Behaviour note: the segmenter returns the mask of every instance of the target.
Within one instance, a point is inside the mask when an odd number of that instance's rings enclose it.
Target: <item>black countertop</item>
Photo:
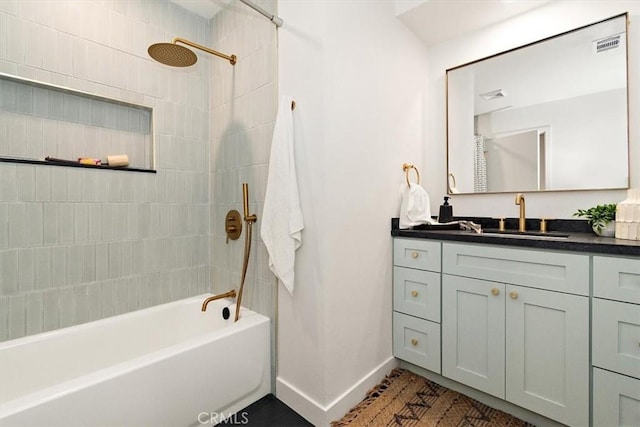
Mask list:
[[[586,221],[576,220],[558,220],[549,222],[549,236],[558,231],[569,235],[565,238],[528,236],[524,237],[516,235],[502,234],[479,234],[472,231],[465,231],[457,229],[443,229],[425,226],[419,226],[412,229],[399,229],[399,218],[392,218],[391,225],[391,235],[395,237],[403,237],[442,240],[518,247],[591,253],[640,257],[640,241],[600,237],[585,227]],[[497,222],[489,218],[464,218],[483,225],[482,229],[497,228]],[[514,229],[512,221],[507,220],[507,229]],[[538,230],[531,224],[527,223],[527,230]],[[463,218],[453,218],[457,220]]]

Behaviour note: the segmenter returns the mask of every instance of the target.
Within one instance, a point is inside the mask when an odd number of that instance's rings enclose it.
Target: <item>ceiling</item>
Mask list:
[[[210,19],[221,10],[224,5],[230,2],[230,0],[169,0],[172,2],[207,19]]]
[[[414,7],[397,15],[403,23],[413,31],[426,45],[430,46],[475,30],[497,23],[541,6],[551,1],[548,0],[413,0]]]
[[[397,15],[400,20],[408,27],[428,46],[435,44],[496,23],[541,6],[552,0],[395,0]],[[205,18],[210,19],[232,0],[170,0],[174,3]]]

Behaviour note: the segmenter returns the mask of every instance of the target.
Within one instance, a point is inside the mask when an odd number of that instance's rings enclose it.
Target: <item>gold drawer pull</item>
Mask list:
[[[418,292],[416,290],[412,290],[411,292],[411,296],[413,297],[417,297],[418,296]]]
[[[414,251],[414,253],[413,251],[411,255],[414,259],[418,258],[419,254],[418,252]]]
[[[412,340],[411,338],[411,343],[413,346],[417,346],[418,342],[418,340],[414,338]]]
[[[491,290],[492,295],[496,296],[499,295],[500,291],[499,288],[495,287]]]
[[[518,297],[518,293],[515,291],[511,291],[513,292],[509,292],[511,293],[509,294],[512,299],[517,299]]]

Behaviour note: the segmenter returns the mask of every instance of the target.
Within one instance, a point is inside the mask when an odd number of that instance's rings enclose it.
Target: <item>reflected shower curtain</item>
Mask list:
[[[487,192],[487,169],[485,151],[485,139],[483,135],[475,133],[474,138],[474,192]]]

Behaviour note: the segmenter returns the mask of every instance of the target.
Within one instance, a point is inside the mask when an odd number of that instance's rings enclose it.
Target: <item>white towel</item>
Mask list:
[[[299,198],[294,155],[294,138],[293,119],[291,107],[293,99],[283,95],[280,100],[273,136],[264,207],[261,225],[261,236],[269,255],[269,267],[292,295],[294,288],[294,277],[295,251],[300,247],[302,239],[301,232],[304,227]]]
[[[431,218],[430,203],[428,194],[424,188],[418,184],[413,184],[409,187],[404,181],[400,188],[401,202],[399,225],[402,230],[416,225],[425,224],[432,224],[436,222]]]

